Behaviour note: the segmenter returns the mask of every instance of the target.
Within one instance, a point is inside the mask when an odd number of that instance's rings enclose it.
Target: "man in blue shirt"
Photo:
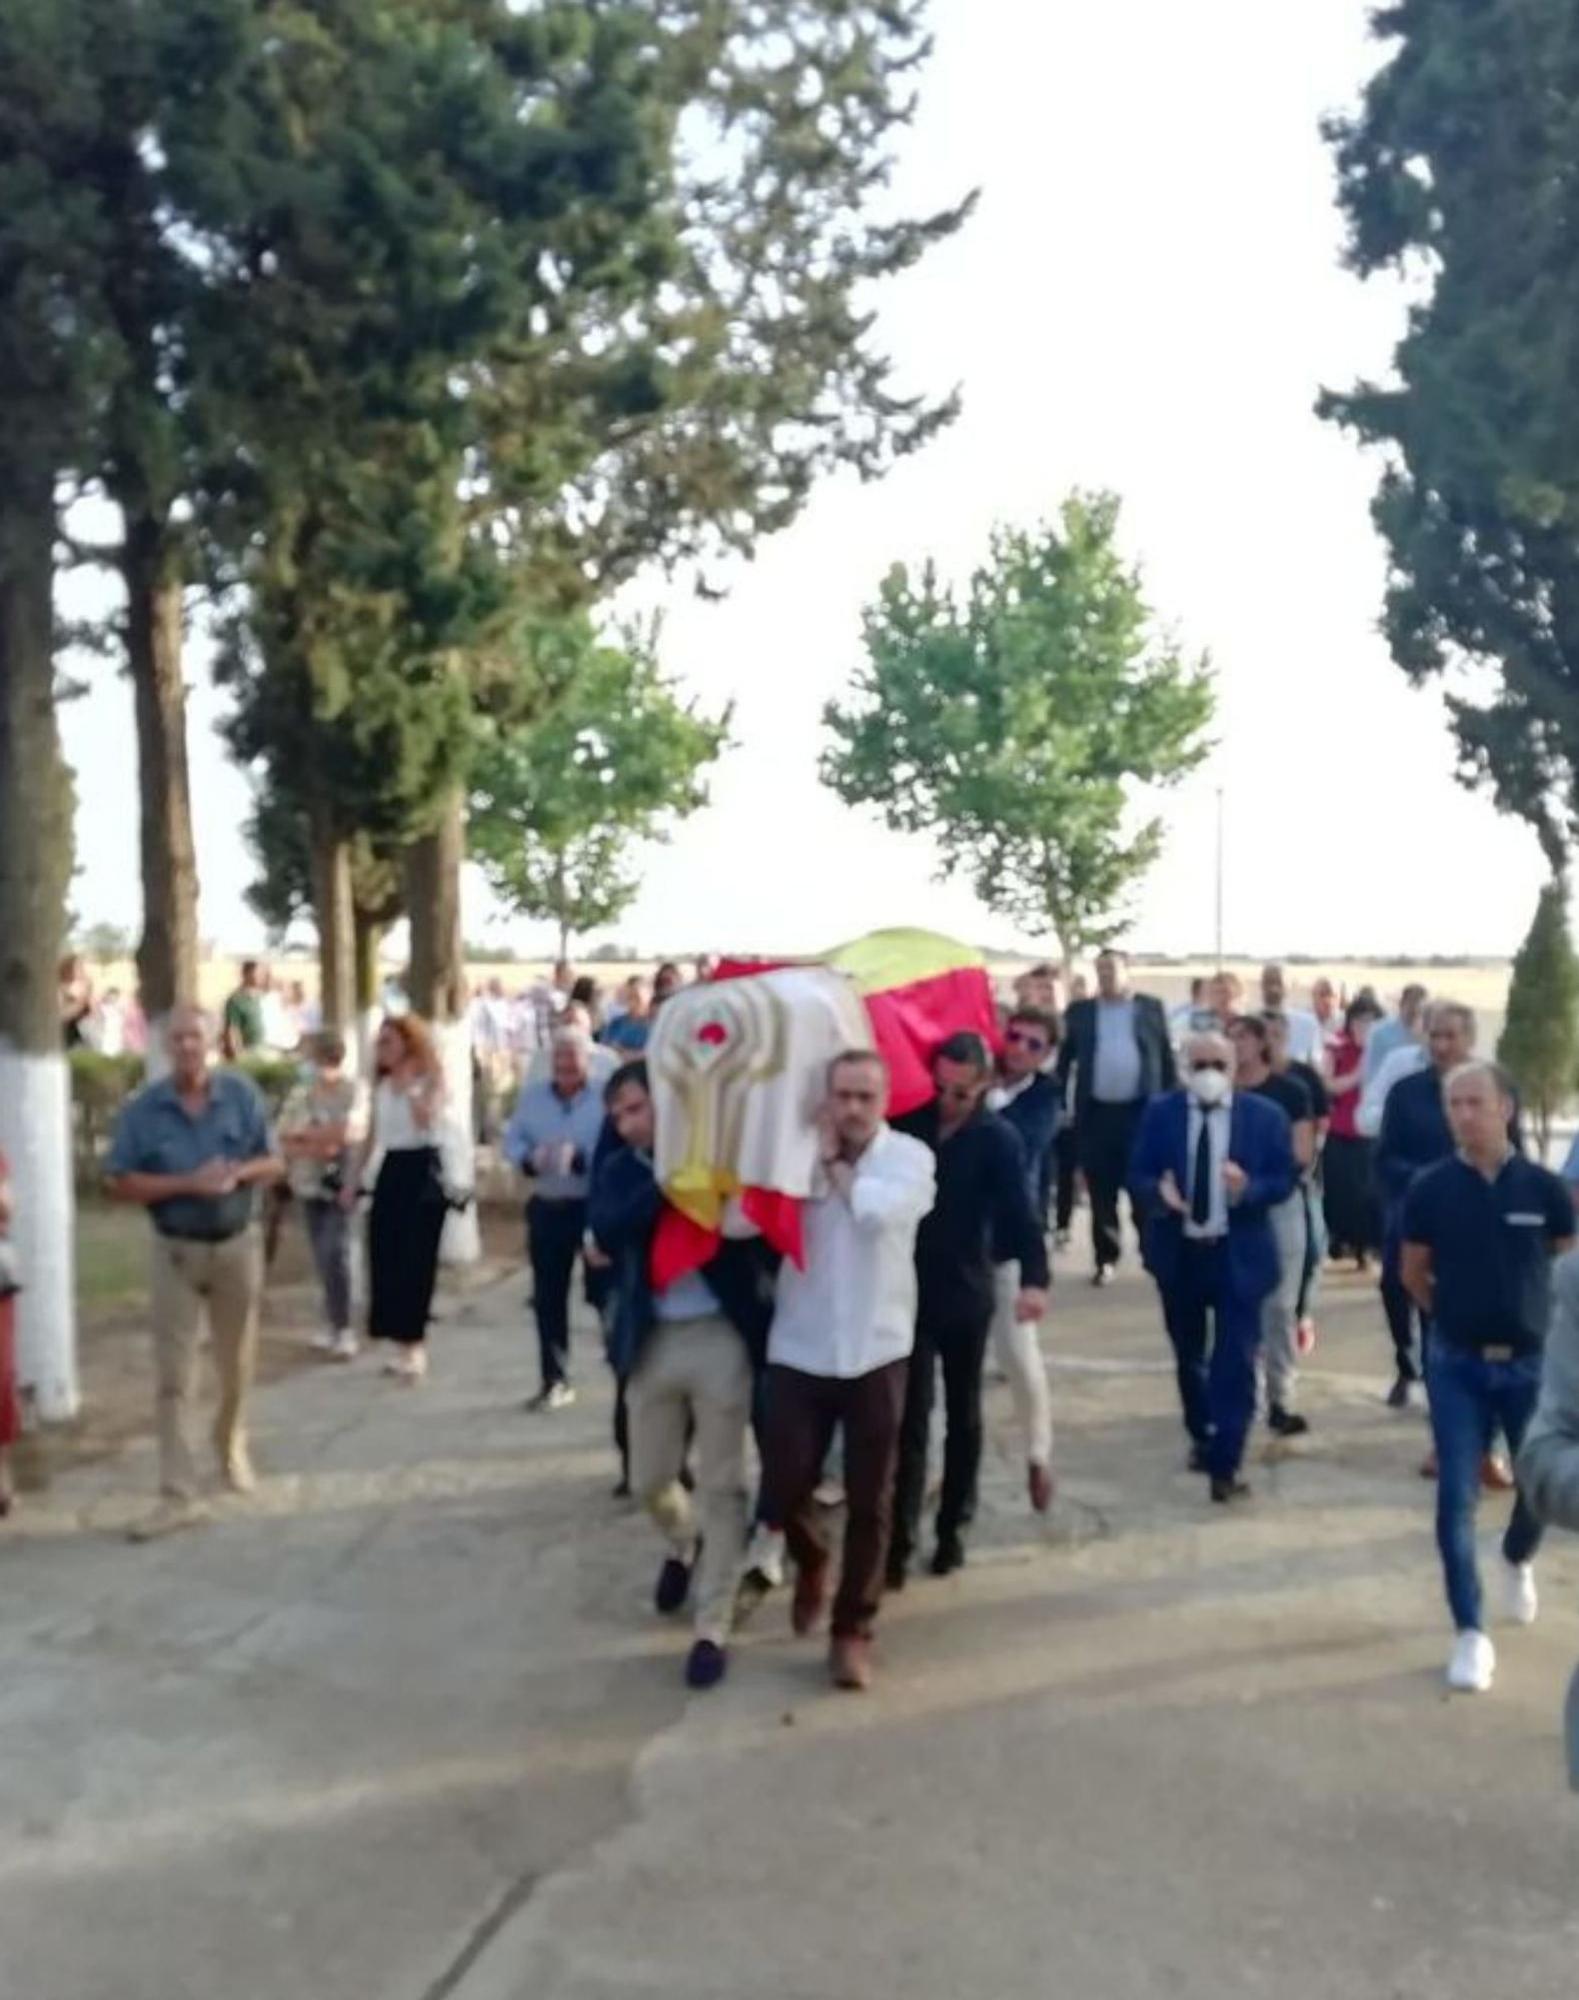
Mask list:
[[[213,1437],[223,1480],[234,1493],[248,1493],[256,1486],[246,1437],[245,1406],[253,1371],[264,1272],[261,1239],[255,1218],[255,1190],[283,1177],[260,1094],[247,1078],[226,1070],[209,1070],[209,1024],[197,1008],[177,1007],[166,1028],[170,1074],[139,1092],[121,1112],[107,1163],[108,1188],[113,1199],[147,1207],[153,1226],[151,1313],[155,1347],[161,1504],[132,1529],[133,1539],[148,1540],[199,1520],[197,1473],[185,1427],[201,1333],[208,1321],[221,1389]]]
[[[1363,1075],[1366,1085],[1371,1082],[1389,1056],[1421,1039],[1428,993],[1423,985],[1412,983],[1402,989],[1397,1016],[1378,1022],[1366,1046]]]
[[[1495,1670],[1495,1650],[1484,1630],[1474,1530],[1483,1456],[1499,1423],[1516,1453],[1536,1408],[1551,1300],[1551,1259],[1574,1241],[1573,1203],[1559,1177],[1517,1154],[1509,1140],[1514,1093],[1501,1072],[1489,1063],[1467,1062],[1446,1079],[1446,1111],[1457,1151],[1415,1177],[1405,1198],[1402,1221],[1402,1280],[1431,1325],[1426,1377],[1438,1462],[1437,1537],[1457,1636],[1448,1669],[1449,1686],[1468,1693],[1489,1690]],[[1503,1542],[1502,1611],[1513,1623],[1533,1623],[1538,1606],[1532,1567],[1541,1529],[1520,1495]]]
[[[568,1377],[570,1333],[569,1300],[575,1266],[585,1236],[591,1167],[605,1119],[602,1098],[591,1082],[592,1041],[584,1031],[568,1027],[553,1034],[550,1076],[525,1083],[502,1142],[503,1155],[532,1181],[532,1194],[526,1210],[527,1245],[533,1276],[541,1376],[539,1389],[526,1407],[554,1413],[575,1401]]]

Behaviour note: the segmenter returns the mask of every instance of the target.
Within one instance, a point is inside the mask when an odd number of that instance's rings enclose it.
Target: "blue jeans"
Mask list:
[[[1481,1591],[1476,1558],[1475,1527],[1482,1461],[1500,1424],[1515,1457],[1537,1404],[1542,1368],[1539,1353],[1495,1361],[1436,1336],[1427,1348],[1426,1376],[1433,1433],[1439,1465],[1437,1531],[1448,1600],[1458,1630],[1482,1630]],[[1540,1545],[1542,1531],[1520,1491],[1503,1544],[1503,1556],[1511,1565],[1530,1561]]]

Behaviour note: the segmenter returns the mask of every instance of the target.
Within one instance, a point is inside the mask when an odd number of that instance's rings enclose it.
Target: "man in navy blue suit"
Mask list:
[[[1262,1097],[1232,1091],[1233,1047],[1225,1035],[1211,1032],[1190,1035],[1184,1051],[1185,1087],[1151,1099],[1145,1110],[1131,1162],[1130,1187],[1138,1211],[1144,1215],[1144,1259],[1158,1286],[1176,1361],[1185,1424],[1192,1441],[1191,1468],[1210,1474],[1212,1500],[1226,1504],[1250,1493],[1239,1472],[1256,1399],[1256,1356],[1261,1336],[1262,1304],[1278,1283],[1278,1254],[1268,1212],[1293,1193],[1297,1173],[1288,1118],[1277,1105]]]

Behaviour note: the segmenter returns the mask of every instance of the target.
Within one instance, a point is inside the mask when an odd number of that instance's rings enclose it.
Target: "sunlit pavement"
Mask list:
[[[579,1337],[580,1403],[553,1419],[523,1413],[533,1367],[518,1278],[438,1330],[433,1380],[416,1392],[383,1382],[370,1364],[303,1371],[259,1399],[257,1499],[216,1506],[210,1523],[150,1547],[127,1546],[123,1529],[150,1500],[153,1453],[143,1446],[32,1499],[0,1535],[0,1996],[14,2000],[496,2000],[847,2000],[847,1996],[1388,1996],[1555,1996],[1570,1990],[1579,1947],[1579,1803],[1564,1788],[1557,1713],[1579,1640],[1579,1543],[1548,1545],[1538,1628],[1502,1633],[1496,1692],[1448,1701],[1440,1681],[1449,1639],[1431,1538],[1423,1420],[1382,1407],[1387,1350],[1371,1285],[1336,1278],[1304,1399],[1315,1433],[1299,1451],[1250,1468],[1255,1501],[1225,1514],[1188,1472],[1152,1294],[1138,1275],[1093,1294],[1077,1258],[1064,1268],[1051,1329],[1061,1495],[1048,1523],[1029,1514],[1005,1388],[992,1388],[989,1460],[968,1569],[943,1584],[921,1576],[885,1608],[877,1687],[864,1698],[827,1690],[820,1645],[789,1638],[786,1607],[770,1600],[716,1693],[688,1698],[678,1684],[686,1634],[651,1617],[651,1534],[612,1494],[609,1398],[594,1337]],[[1483,1510],[1488,1573],[1504,1501]]]

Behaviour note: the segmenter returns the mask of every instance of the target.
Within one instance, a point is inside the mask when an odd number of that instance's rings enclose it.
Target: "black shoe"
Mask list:
[[[885,1574],[885,1589],[890,1592],[900,1592],[905,1588],[909,1569],[909,1556],[907,1552],[891,1548],[886,1561]]]
[[[1279,1437],[1290,1438],[1308,1434],[1310,1427],[1308,1420],[1302,1415],[1290,1412],[1278,1404],[1273,1404],[1270,1408],[1267,1421],[1269,1428]]]
[[[1387,1395],[1386,1402],[1388,1408],[1395,1411],[1400,1411],[1408,1408],[1411,1383],[1410,1377],[1400,1373],[1396,1378]]]
[[[686,1663],[685,1672],[686,1685],[694,1690],[705,1691],[716,1686],[724,1679],[727,1669],[727,1651],[723,1646],[712,1640],[700,1639],[693,1644]]]
[[[612,1492],[612,1497],[619,1499],[629,1499],[632,1495],[632,1488],[628,1477],[622,1477]]]
[[[1188,1468],[1192,1473],[1209,1474],[1211,1469],[1208,1448],[1202,1444],[1194,1444],[1191,1449],[1188,1462]]]
[[[930,1566],[931,1574],[936,1577],[947,1577],[965,1565],[965,1551],[963,1543],[957,1536],[940,1536]]]
[[[1211,1500],[1218,1504],[1228,1504],[1248,1500],[1251,1496],[1251,1489],[1247,1483],[1238,1477],[1223,1478],[1214,1476],[1211,1481]]]
[[[673,1554],[666,1558],[660,1570],[654,1593],[655,1608],[662,1616],[673,1616],[683,1609],[689,1595],[693,1572],[700,1553],[699,1541],[689,1561]]]

